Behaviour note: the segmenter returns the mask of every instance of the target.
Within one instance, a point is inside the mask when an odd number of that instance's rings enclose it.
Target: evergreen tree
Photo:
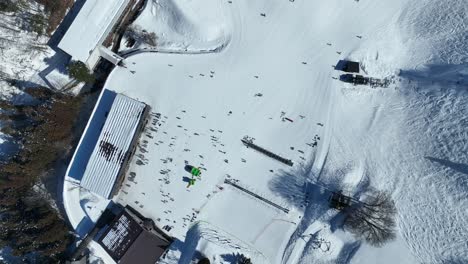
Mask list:
[[[59,214],[43,196],[38,194],[33,187],[41,182],[41,175],[50,170],[57,159],[66,151],[70,149],[71,133],[81,102],[81,98],[58,93],[54,93],[44,88],[38,88],[34,90],[25,90],[37,99],[38,103],[34,105],[9,107],[9,114],[13,127],[19,122],[24,124],[21,129],[21,141],[22,147],[18,153],[0,167],[0,210],[2,214],[0,221],[0,246],[9,246],[15,255],[23,256],[30,253],[35,253],[42,263],[57,263],[62,257],[71,240],[71,235],[65,223]],[[20,118],[15,121],[15,116]]]
[[[73,78],[81,82],[92,83],[95,79],[92,73],[84,63],[80,61],[72,61],[68,66],[69,75]]]

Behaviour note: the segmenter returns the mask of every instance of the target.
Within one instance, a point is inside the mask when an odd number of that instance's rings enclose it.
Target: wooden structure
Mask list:
[[[360,66],[359,62],[357,62],[346,60],[340,60],[335,67],[335,70],[338,70],[351,73],[359,73],[360,71]]]
[[[344,82],[348,83],[352,83],[354,85],[368,85],[371,87],[381,87],[386,88],[390,85],[390,80],[386,79],[381,79],[363,76],[364,75],[343,74],[341,74],[339,79]]]

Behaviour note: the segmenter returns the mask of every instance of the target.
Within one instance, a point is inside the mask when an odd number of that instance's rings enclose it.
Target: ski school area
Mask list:
[[[248,255],[254,263],[281,263],[288,240],[301,220],[301,212],[286,202],[295,194],[281,188],[277,179],[314,162],[317,167],[323,162],[327,149],[321,138],[326,131],[329,116],[330,80],[328,71],[312,71],[309,65],[302,63],[308,57],[302,53],[308,48],[295,46],[292,53],[275,56],[267,55],[280,48],[281,42],[272,34],[271,45],[260,45],[245,50],[232,24],[267,22],[259,27],[269,27],[268,19],[253,12],[240,18],[238,11],[230,11],[233,16],[222,24],[223,29],[211,44],[215,51],[221,47],[222,51],[185,54],[162,53],[142,50],[126,57],[110,74],[70,164],[64,186],[64,203],[70,221],[82,238],[94,231],[103,212],[115,205],[132,208],[145,217],[152,220],[159,231],[176,240],[162,258],[166,259],[187,257],[188,246],[197,241],[186,241],[187,234],[195,225],[198,233],[206,233],[201,226],[209,226],[211,237],[220,235],[236,241],[226,247],[211,239],[209,243],[218,248],[213,252],[200,252],[211,258],[225,254],[242,253]],[[93,239],[88,246],[94,253],[112,263],[112,258]],[[242,31],[245,41],[260,41],[255,31]],[[284,25],[277,30],[289,32],[289,26]],[[239,252],[235,245],[241,244],[246,252]],[[249,64],[241,63],[248,58],[253,59]],[[272,10],[269,15],[281,15]],[[282,71],[285,65],[292,71]]]
[[[76,225],[76,231],[84,237],[93,232],[104,211],[115,206],[132,208],[148,219],[152,219],[158,229],[166,235],[184,241],[189,230],[200,221],[205,222],[218,234],[224,232],[250,247],[249,252],[243,252],[261,263],[280,261],[281,256],[276,249],[285,247],[287,241],[283,238],[291,234],[300,220],[300,214],[286,204],[283,198],[273,193],[268,184],[272,177],[294,167],[293,159],[300,163],[306,150],[311,151],[317,146],[320,138],[316,136],[310,139],[315,144],[304,142],[303,146],[289,146],[285,141],[280,147],[270,146],[270,151],[256,143],[266,141],[243,135],[243,131],[238,131],[220,121],[229,122],[230,118],[242,121],[244,113],[237,118],[234,111],[197,111],[196,104],[193,109],[182,103],[176,111],[159,112],[158,105],[150,105],[117,92],[104,89],[101,94],[69,167],[65,184],[64,202],[71,223]],[[294,122],[284,121],[283,113],[277,113],[277,117],[265,119],[287,130],[294,127]],[[90,242],[91,248],[99,247],[98,243]],[[238,252],[232,246],[227,251]],[[276,154],[272,149],[278,149],[280,154]],[[316,124],[315,129],[322,128]],[[257,137],[263,137],[261,132]]]

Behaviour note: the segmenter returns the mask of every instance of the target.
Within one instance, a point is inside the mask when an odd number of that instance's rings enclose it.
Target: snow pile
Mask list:
[[[425,0],[423,1],[408,1],[403,8],[396,10],[390,22],[376,32],[367,36],[362,43],[362,47],[353,52],[351,56],[362,61],[370,74],[381,75],[398,73],[400,69],[410,70],[430,65],[446,66],[451,65],[459,65],[468,63],[468,53],[466,46],[468,39],[467,27],[468,23],[468,6],[465,0],[453,0],[443,1]],[[393,9],[397,6],[387,1],[388,9]]]
[[[212,0],[204,0],[202,5],[200,1],[180,0],[174,1],[148,0],[143,11],[132,26],[136,28],[141,28],[150,33],[155,33],[157,37],[156,43],[157,49],[170,50],[204,51],[217,49],[226,43],[229,38],[229,27],[220,1]],[[142,42],[140,46],[135,48],[151,47]],[[125,47],[126,38],[120,46]]]

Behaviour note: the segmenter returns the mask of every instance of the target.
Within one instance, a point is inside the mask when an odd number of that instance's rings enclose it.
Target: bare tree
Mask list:
[[[396,224],[395,220],[396,208],[394,203],[389,194],[383,191],[371,190],[369,195],[362,201],[355,204],[349,207],[345,210],[346,216],[344,223],[345,228],[357,236],[363,239],[371,245],[374,246],[379,247],[395,238],[395,228]]]

